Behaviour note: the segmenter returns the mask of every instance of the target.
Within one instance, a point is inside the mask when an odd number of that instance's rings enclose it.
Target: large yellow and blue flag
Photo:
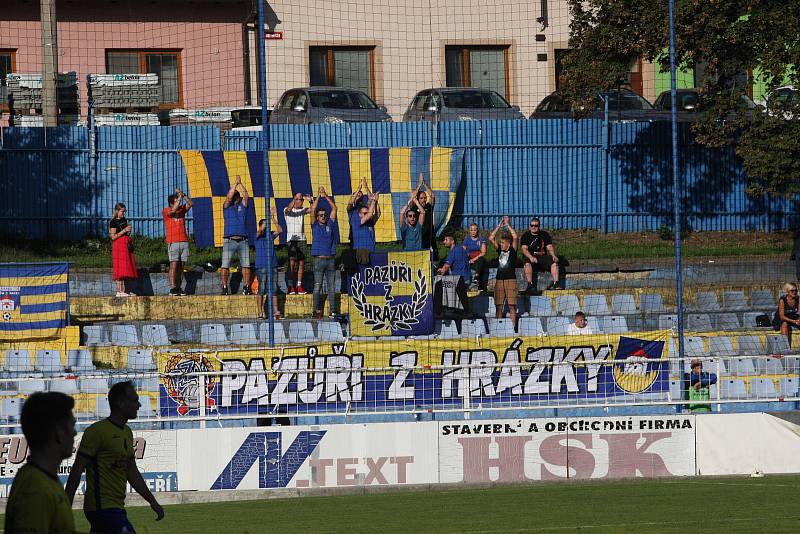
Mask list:
[[[381,216],[375,226],[376,242],[400,241],[398,212],[405,206],[421,175],[436,196],[434,212],[435,230],[443,229],[450,217],[462,176],[464,149],[439,147],[394,147],[396,148],[310,150],[305,149],[273,150],[269,152],[265,179],[262,152],[228,151],[180,151],[187,179],[190,196],[194,199],[193,224],[195,242],[198,247],[221,246],[224,233],[223,204],[231,186],[239,175],[253,200],[247,214],[247,226],[251,241],[255,236],[258,220],[265,218],[267,197],[271,213],[277,212],[279,223],[286,229],[284,211],[295,193],[314,196],[322,186],[337,206],[339,230],[343,242],[349,241],[349,223],[345,208],[352,194],[364,178],[371,192],[380,192]],[[311,217],[305,217],[305,237],[311,242]],[[318,206],[327,209],[327,204],[323,201]],[[279,242],[286,241],[283,234]]]
[[[67,263],[5,263],[0,265],[0,340],[19,340],[61,337],[63,328],[68,324],[68,273],[69,267]]]

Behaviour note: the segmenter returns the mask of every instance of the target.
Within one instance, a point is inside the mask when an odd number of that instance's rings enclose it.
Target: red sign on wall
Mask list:
[[[283,31],[266,31],[264,36],[265,40],[283,40]]]

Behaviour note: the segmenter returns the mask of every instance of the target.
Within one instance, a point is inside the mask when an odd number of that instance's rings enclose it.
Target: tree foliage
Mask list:
[[[784,103],[776,109],[747,111],[740,96],[745,93],[754,73],[758,73],[766,82],[768,91],[789,83],[800,89],[800,70],[792,67],[800,64],[800,1],[771,0],[676,0],[676,63],[682,67],[694,69],[702,92],[700,119],[693,124],[693,131],[698,141],[712,147],[734,146],[746,169],[750,193],[793,194],[800,192],[800,102]],[[663,71],[669,71],[668,0],[568,0],[572,16],[569,52],[564,59],[563,93],[576,105],[575,109],[587,108],[593,94],[625,85],[632,60],[639,57],[658,63]]]

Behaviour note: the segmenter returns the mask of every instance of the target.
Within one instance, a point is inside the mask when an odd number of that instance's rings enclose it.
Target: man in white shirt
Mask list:
[[[591,326],[589,326],[587,321],[586,316],[583,311],[578,311],[575,315],[575,319],[574,323],[570,324],[568,328],[568,335],[592,335],[593,333]]]
[[[286,224],[286,239],[289,262],[289,269],[287,275],[288,294],[307,294],[302,285],[305,262],[305,252],[306,238],[304,232],[305,215],[309,212],[309,208],[304,207],[304,201],[312,202],[311,197],[297,192],[284,210]]]

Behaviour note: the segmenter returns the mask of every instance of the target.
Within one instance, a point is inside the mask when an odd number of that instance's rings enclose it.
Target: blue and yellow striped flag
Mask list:
[[[375,149],[271,150],[266,174],[271,190],[269,198],[271,212],[277,211],[279,223],[286,229],[284,211],[295,193],[315,196],[322,186],[339,209],[338,223],[342,242],[349,241],[349,223],[345,209],[348,201],[362,179],[366,180],[370,190],[381,194],[380,205],[382,212],[375,228],[377,242],[400,241],[398,213],[405,206],[421,175],[436,196],[434,215],[436,232],[444,227],[451,215],[462,176],[464,149],[438,147],[396,148]],[[186,174],[190,197],[194,199],[193,222],[195,243],[198,247],[221,246],[224,233],[223,206],[228,190],[238,174],[253,199],[247,218],[249,237],[254,239],[257,221],[265,217],[267,189],[261,152],[227,151],[180,151]],[[305,217],[305,234],[311,243],[311,217]],[[320,207],[327,208],[327,203],[321,202]],[[285,235],[281,235],[281,242],[285,242]]]
[[[7,263],[0,266],[0,340],[17,340],[61,337],[63,328],[67,326],[68,308],[68,263],[40,264]]]

